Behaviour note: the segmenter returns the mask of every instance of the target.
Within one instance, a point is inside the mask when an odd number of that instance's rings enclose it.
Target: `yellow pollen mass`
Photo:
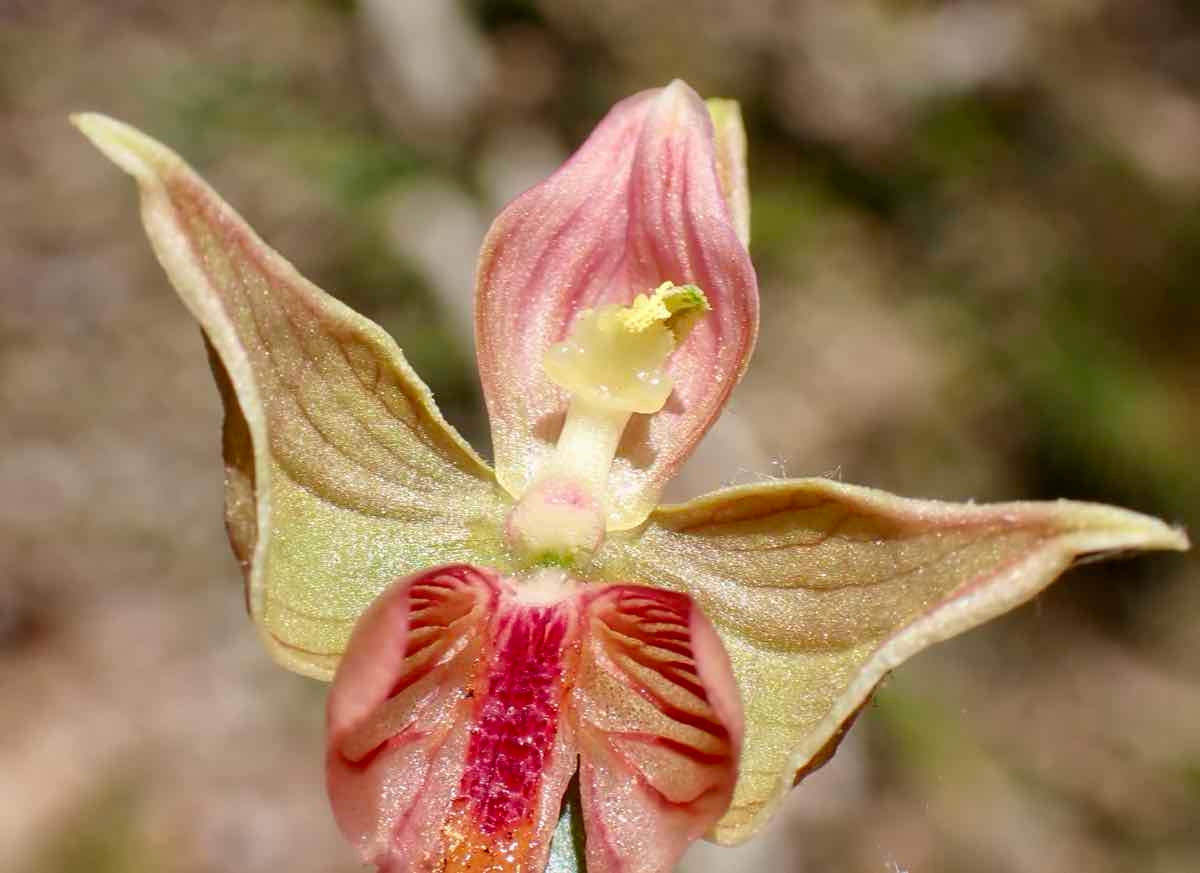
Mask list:
[[[653,413],[662,408],[671,392],[673,384],[663,369],[666,359],[695,323],[710,307],[702,291],[694,285],[679,286],[667,281],[650,294],[639,294],[629,306],[611,304],[581,312],[567,340],[551,347],[544,357],[545,371],[550,380],[577,396],[603,409],[622,412]]]

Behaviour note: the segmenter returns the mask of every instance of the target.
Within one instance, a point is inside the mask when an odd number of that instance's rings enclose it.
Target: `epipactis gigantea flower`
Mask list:
[[[495,447],[494,470],[442,419],[430,394],[384,331],[302,278],[173,152],[129,127],[95,114],[75,118],[82,132],[139,183],[145,227],[160,261],[204,332],[225,409],[226,508],[229,537],[246,575],[248,608],[273,658],[294,671],[333,682],[328,703],[327,784],[338,824],[367,860],[387,871],[540,871],[570,778],[579,773],[588,867],[595,873],[667,871],[697,836],[733,844],[753,835],[798,780],[824,762],[882,677],[912,654],[1027,601],[1081,556],[1140,549],[1186,549],[1183,532],[1123,509],[1073,502],[966,505],[913,500],[820,478],[735,486],[677,506],[656,506],[659,494],[720,411],[748,362],[758,323],[756,278],[748,256],[749,215],[744,136],[736,103],[702,100],[681,81],[619,102],[565,166],[503,210],[486,238],[478,265],[476,319],[479,366]]]

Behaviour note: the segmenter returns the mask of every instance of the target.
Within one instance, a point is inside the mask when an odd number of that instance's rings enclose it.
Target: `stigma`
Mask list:
[[[612,304],[582,311],[566,340],[551,347],[545,355],[543,363],[548,379],[571,393],[573,407],[576,401],[616,414],[655,413],[664,406],[672,390],[672,383],[665,370],[667,358],[698,317],[710,308],[701,290],[693,285],[677,286],[667,281],[651,294],[639,294],[629,306]]]

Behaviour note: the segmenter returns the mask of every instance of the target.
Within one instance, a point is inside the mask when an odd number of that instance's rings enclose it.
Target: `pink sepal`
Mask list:
[[[514,496],[524,492],[559,434],[568,397],[543,374],[542,359],[547,346],[564,338],[580,310],[607,303],[626,303],[666,281],[701,286],[712,307],[673,355],[667,367],[676,388],[663,411],[648,417],[636,416],[626,433],[609,481],[610,504],[623,508],[610,527],[633,527],[651,510],[664,484],[678,469],[719,412],[745,368],[757,333],[758,303],[755,273],[735,227],[718,178],[713,127],[704,102],[685,84],[677,80],[666,87],[634,95],[615,106],[573,157],[549,179],[520,196],[497,217],[484,243],[477,274],[476,330],[480,372],[491,421],[498,479]]]

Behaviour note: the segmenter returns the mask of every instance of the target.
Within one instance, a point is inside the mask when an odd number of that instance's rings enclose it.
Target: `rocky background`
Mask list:
[[[0,841],[0,869],[9,873],[335,873],[359,868],[334,831],[321,786],[322,686],[272,667],[251,633],[222,526],[217,401],[197,331],[167,286],[139,229],[132,185],[65,123],[67,111],[97,109],[135,123],[177,148],[308,276],[391,329],[454,422],[480,447],[488,439],[472,362],[469,301],[477,243],[501,204],[559,163],[616,98],[680,75],[706,94],[740,98],[750,127],[755,242],[765,317],[757,356],[727,418],[673,496],[766,476],[826,474],[919,496],[982,500],[1061,496],[1117,502],[1200,528],[1200,10],[1185,0],[689,0],[665,4],[630,0],[205,0],[0,0]],[[1078,569],[1017,614],[918,658],[884,687],[831,765],[804,784],[762,839],[732,853],[698,846],[684,869],[851,873],[1189,873],[1200,868],[1200,568],[1197,557],[1153,556]]]

